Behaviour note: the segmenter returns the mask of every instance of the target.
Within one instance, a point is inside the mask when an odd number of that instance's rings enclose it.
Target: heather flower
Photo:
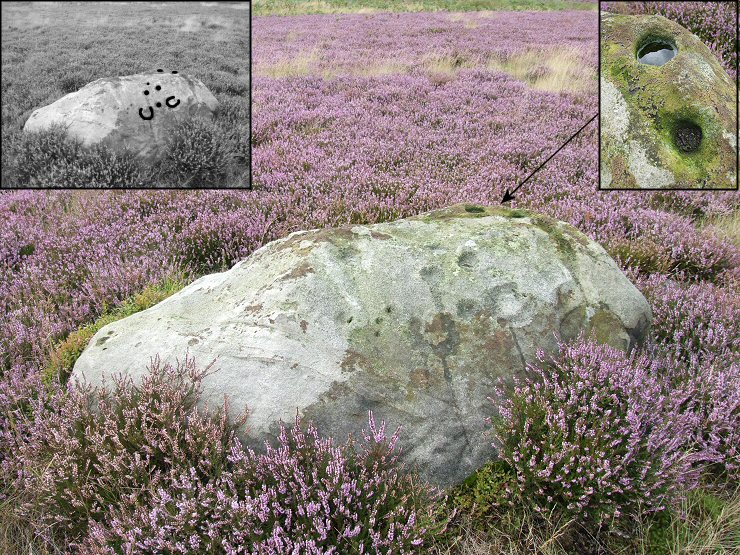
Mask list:
[[[740,298],[731,290],[707,282],[685,284],[662,275],[657,274],[638,279],[637,285],[649,300],[653,314],[651,333],[654,342],[659,345],[676,360],[691,367],[726,369],[740,364]]]
[[[212,552],[290,553],[303,546],[311,553],[350,552],[410,553],[440,527],[431,504],[433,493],[399,470],[394,449],[400,430],[387,439],[384,423],[377,427],[371,412],[363,449],[356,451],[351,444],[336,447],[331,439],[323,440],[310,423],[304,433],[298,417],[290,432],[282,425],[277,449],[267,444],[264,455],[245,450],[234,432],[245,423],[246,413],[230,421],[228,403],[213,414],[196,409],[201,381],[211,369],[198,370],[192,357],[174,367],[153,360],[149,374],[138,387],[127,378],[116,378],[114,390],[68,387],[51,408],[35,402],[33,418],[19,418],[30,425],[27,433],[10,437],[16,460],[5,465],[16,476],[12,486],[26,495],[17,510],[19,518],[34,517],[41,538],[84,551],[122,553],[140,551],[190,553],[194,549]]]
[[[54,125],[49,130],[25,135],[15,148],[17,153],[8,169],[17,177],[17,184],[29,187],[108,187],[142,185],[146,177],[140,164],[130,152],[116,153],[104,145],[95,145],[84,149],[81,140],[68,137],[62,126]]]
[[[198,371],[193,359],[187,359],[175,368],[153,360],[150,374],[139,387],[133,387],[129,378],[117,378],[114,391],[91,391],[89,387],[78,390],[70,383],[64,395],[57,395],[55,404],[48,408],[35,403],[30,435],[12,446],[18,466],[15,487],[27,493],[26,500],[18,510],[20,515],[33,515],[38,507],[44,507],[43,515],[35,519],[48,540],[61,538],[72,542],[85,536],[90,520],[103,520],[111,507],[137,496],[133,492],[166,484],[166,475],[183,467],[192,468],[203,481],[215,475],[226,462],[226,453],[233,440],[233,431],[244,423],[244,417],[237,417],[234,424],[227,424],[228,407],[209,418],[199,414],[194,408],[199,392],[200,382],[209,370]]]
[[[559,357],[549,360],[540,352],[538,365],[529,367],[530,374],[522,380],[515,379],[511,391],[498,390],[495,402],[499,408],[499,416],[492,421],[496,447],[500,457],[514,469],[522,498],[533,500],[536,510],[545,510],[554,503],[567,514],[598,527],[619,521],[619,515],[633,515],[639,506],[648,511],[659,510],[676,495],[679,487],[693,487],[700,473],[693,464],[696,458],[686,449],[692,435],[694,422],[690,416],[681,414],[672,399],[667,381],[661,376],[660,365],[645,355],[627,355],[611,347],[578,340],[574,345],[561,345]]]
[[[676,364],[667,356],[666,367],[673,366],[674,370],[670,375],[672,383],[672,396],[675,401],[681,400],[677,410],[686,418],[691,419],[694,423],[694,430],[690,437],[693,444],[690,446],[708,473],[715,474],[731,483],[740,480],[740,363],[732,362],[725,368],[709,365],[704,366]]]
[[[172,134],[168,139],[164,161],[159,164],[157,171],[179,186],[196,187],[202,187],[217,184],[223,181],[227,167],[232,160],[233,154],[230,144],[232,139],[224,137],[216,124],[197,119],[193,119],[184,122],[173,129]]]

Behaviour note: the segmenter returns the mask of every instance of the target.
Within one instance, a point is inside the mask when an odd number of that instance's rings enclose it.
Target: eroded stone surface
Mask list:
[[[601,12],[601,188],[735,188],[737,183],[736,87],[714,56],[701,40],[679,25],[661,16],[626,16]],[[662,44],[663,50],[645,46]],[[670,47],[676,48],[672,57]]]
[[[228,394],[236,411],[250,408],[248,444],[257,449],[278,433],[278,420],[291,424],[297,413],[316,422],[320,432],[344,441],[350,432],[358,439],[370,409],[392,429],[402,424],[401,444],[406,461],[418,463],[423,477],[439,487],[458,483],[494,455],[488,438],[484,437],[485,419],[494,410],[487,400],[499,376],[508,378],[523,371],[525,363],[534,362],[538,347],[552,353],[556,348],[555,332],[570,340],[582,331],[593,331],[598,339],[626,350],[644,338],[651,316],[648,304],[602,248],[569,225],[524,210],[458,205],[393,223],[298,232],[264,246],[227,272],[205,276],[156,306],[106,326],[97,333],[75,365],[73,376],[97,386],[109,374],[123,372],[139,380],[153,355],[173,362],[188,350],[202,367],[217,357],[216,372],[204,380],[204,400],[214,407]]]
[[[160,155],[171,127],[180,122],[193,117],[212,118],[218,107],[218,101],[202,82],[195,77],[180,74],[174,70],[127,76],[99,79],[47,106],[35,110],[25,124],[24,131],[31,132],[46,129],[56,122],[63,125],[69,135],[81,139],[86,146],[102,143],[116,149],[126,147],[142,159],[151,160]]]

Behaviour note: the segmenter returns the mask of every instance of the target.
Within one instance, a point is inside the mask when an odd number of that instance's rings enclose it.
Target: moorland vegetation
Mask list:
[[[382,428],[383,414],[368,415],[367,435],[349,449],[342,438],[318,438],[307,422],[285,430],[266,458],[243,451],[223,413],[209,416],[194,410],[199,381],[211,361],[182,359],[179,366],[152,362],[151,379],[136,389],[124,381],[92,399],[65,380],[84,343],[102,323],[150,306],[200,275],[226,269],[268,241],[299,229],[389,220],[464,201],[491,205],[597,111],[595,11],[307,15],[255,19],[254,176],[253,191],[11,192],[0,196],[0,308],[0,550],[11,552],[170,552],[235,553],[239,545],[260,546],[265,553],[289,553],[299,542],[302,552],[424,552],[461,555],[488,553],[734,553],[740,545],[740,500],[737,447],[740,443],[740,242],[737,194],[730,192],[597,192],[597,134],[589,127],[518,192],[512,204],[567,221],[603,245],[650,302],[654,318],[650,341],[628,356],[584,337],[532,365],[530,377],[510,386],[488,438],[502,453],[459,486],[438,496],[396,463],[396,431]],[[579,61],[564,71],[562,63],[508,71],[507,60],[540,60],[524,54],[554,45]],[[555,80],[558,70],[573,77]],[[229,407],[236,417],[246,407]],[[102,395],[100,411],[90,407]],[[550,76],[546,87],[532,86]]]

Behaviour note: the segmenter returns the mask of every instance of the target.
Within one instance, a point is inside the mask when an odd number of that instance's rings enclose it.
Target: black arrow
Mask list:
[[[502,204],[510,201],[514,198],[514,193],[520,188],[538,171],[548,162],[561,150],[580,133],[592,122],[598,117],[598,113],[587,122],[548,158],[530,174],[512,191],[506,189],[502,200]]]

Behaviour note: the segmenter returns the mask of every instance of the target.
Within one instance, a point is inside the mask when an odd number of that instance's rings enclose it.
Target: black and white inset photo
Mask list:
[[[2,188],[250,188],[250,2],[2,2]]]

